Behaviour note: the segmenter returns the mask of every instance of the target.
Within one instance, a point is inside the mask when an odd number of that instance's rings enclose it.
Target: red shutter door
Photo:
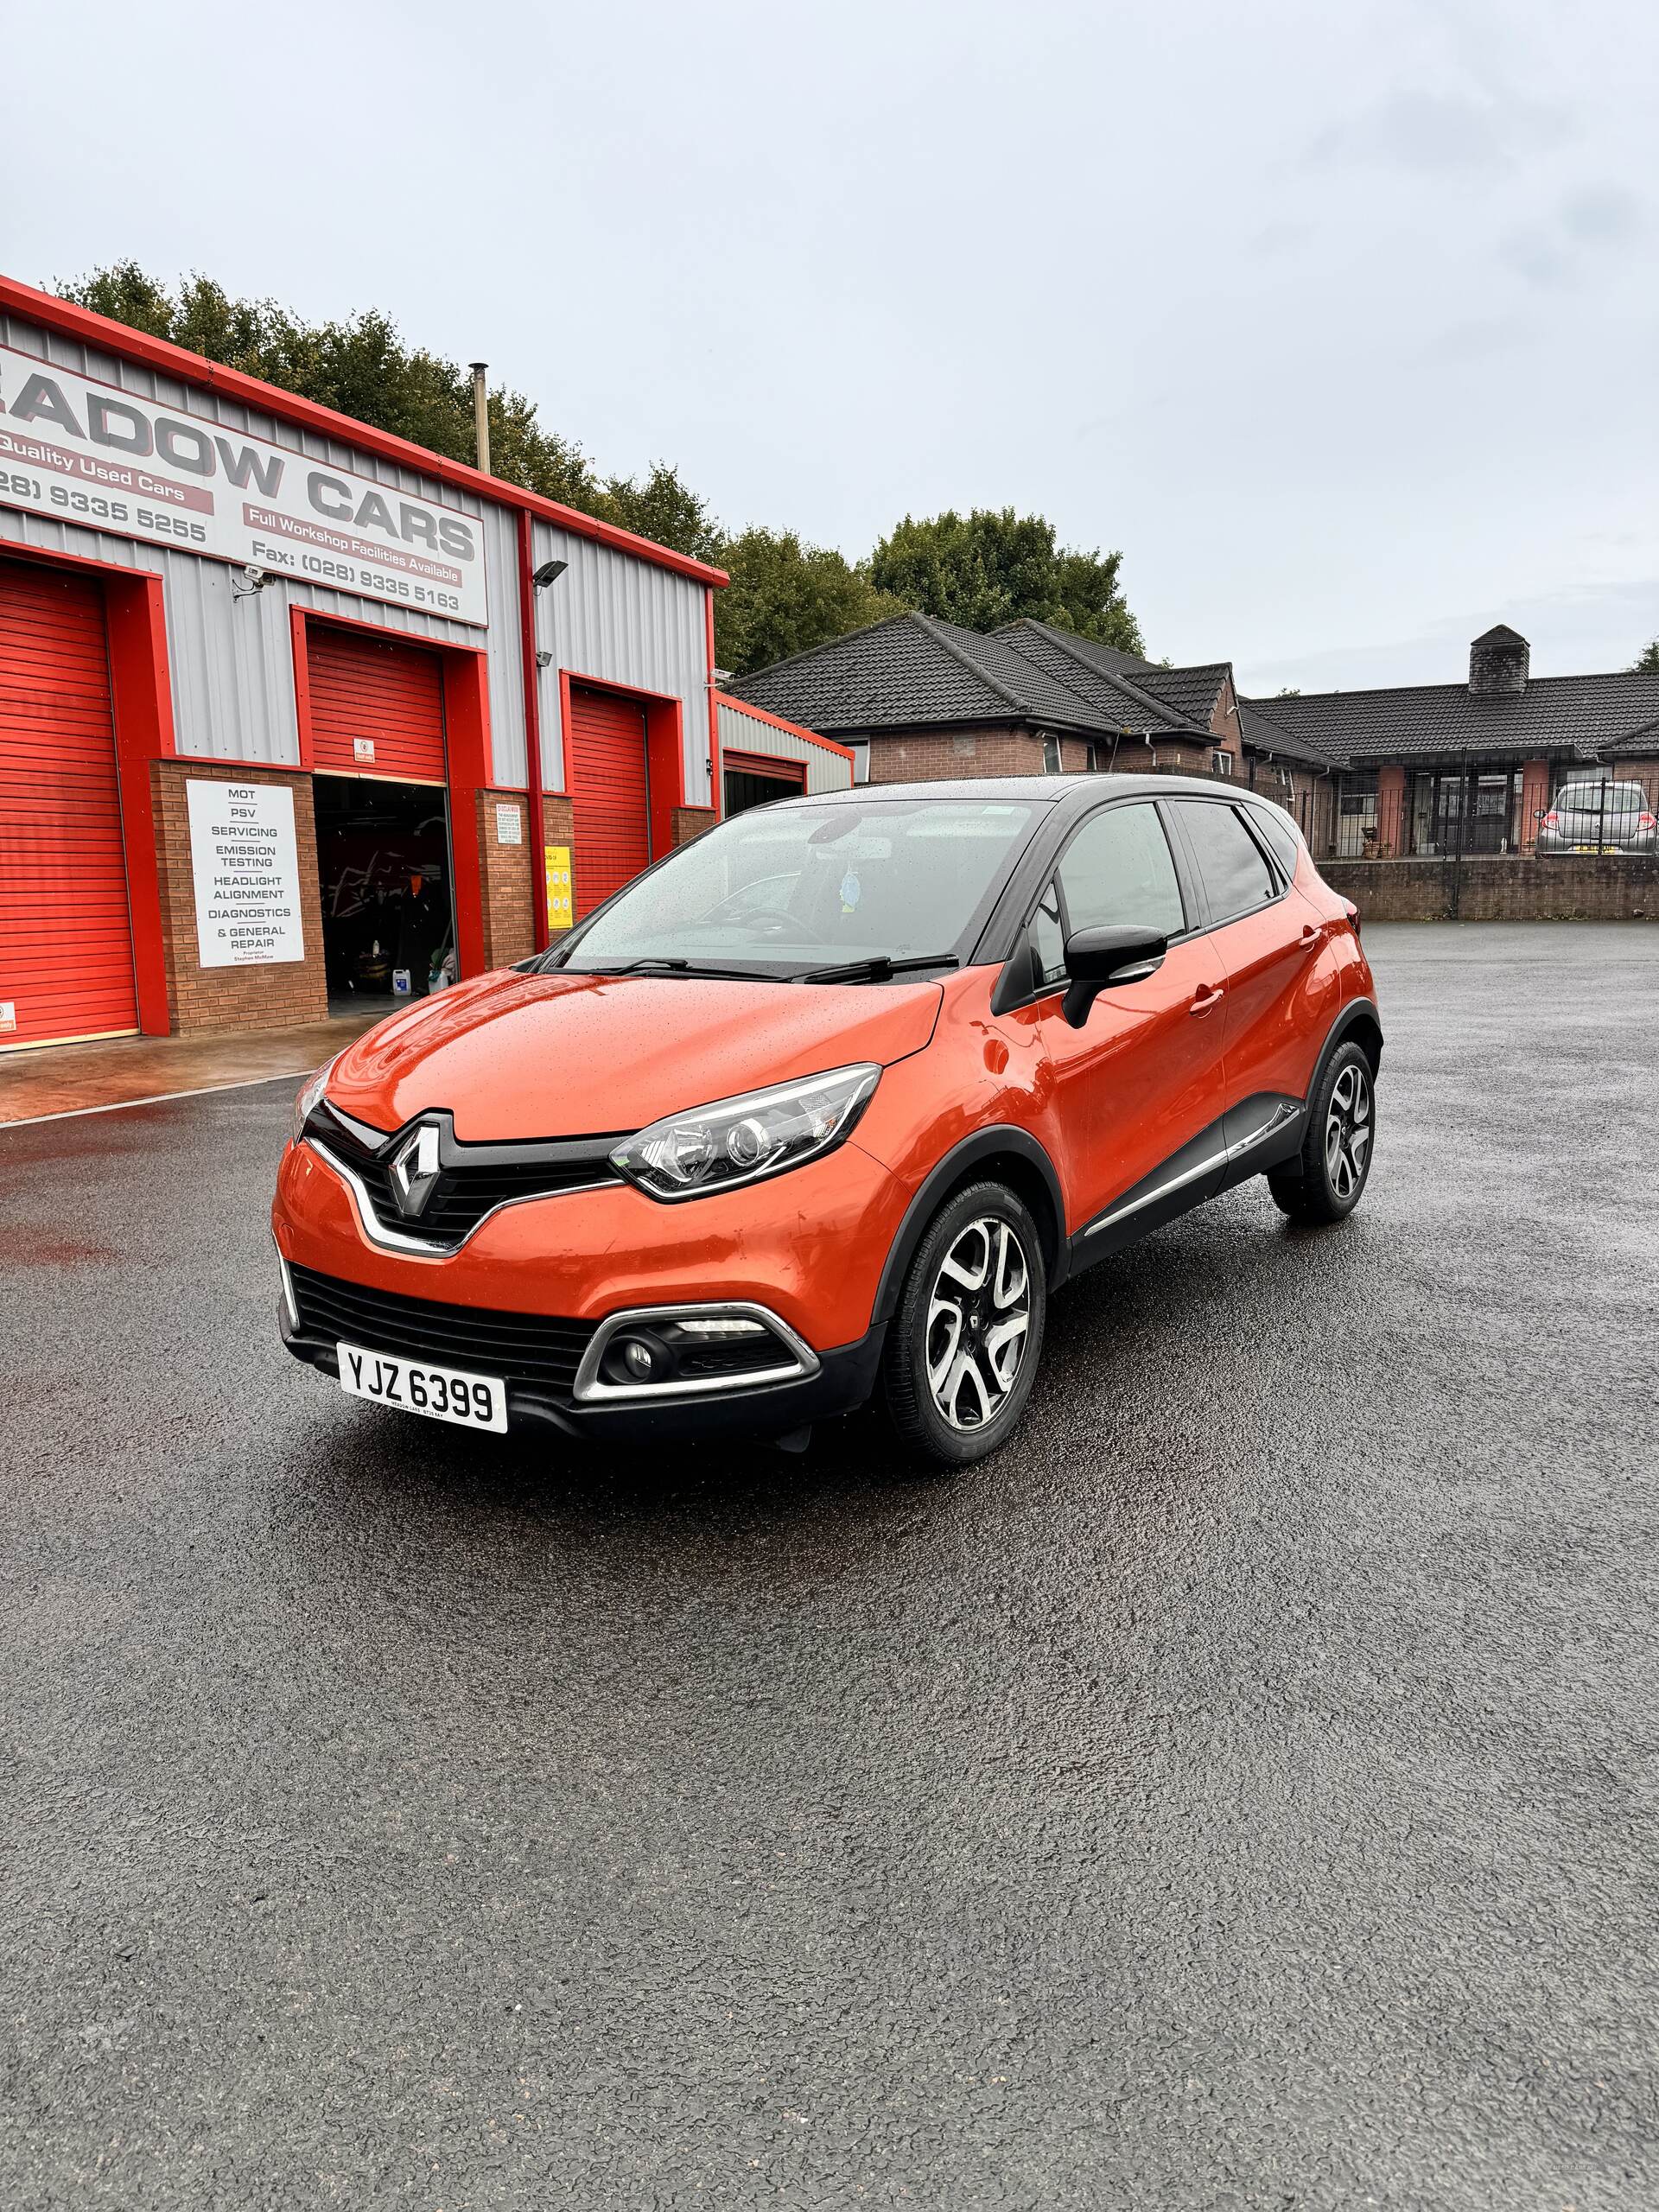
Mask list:
[[[397,641],[308,623],[307,645],[311,708],[313,766],[316,770],[441,784],[446,780],[442,666],[436,654]]]
[[[44,566],[0,562],[0,1049],[60,1039],[126,1033],[138,1027],[102,592],[99,585]]]
[[[641,706],[613,695],[574,685],[570,692],[570,765],[568,780],[572,798],[576,842],[574,856],[575,915],[581,918],[646,867],[650,860],[645,715]]]

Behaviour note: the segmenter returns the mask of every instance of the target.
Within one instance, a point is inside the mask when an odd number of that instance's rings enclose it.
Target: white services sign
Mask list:
[[[286,785],[190,781],[187,788],[200,963],[205,967],[302,961],[304,950],[293,795]]]
[[[475,518],[202,418],[179,412],[0,346],[0,503],[93,530],[227,559],[304,582],[482,626],[488,620],[481,531]]]

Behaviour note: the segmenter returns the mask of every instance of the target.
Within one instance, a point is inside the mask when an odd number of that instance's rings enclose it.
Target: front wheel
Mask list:
[[[884,1352],[885,1395],[890,1420],[899,1438],[929,1465],[950,1470],[982,1460],[1008,1440],[1023,1415],[1039,1363],[1046,1318],[1046,1285],[1037,1228],[1026,1205],[1004,1185],[983,1181],[963,1190],[945,1203],[925,1234],[909,1269]]]
[[[1357,1204],[1370,1170],[1376,1126],[1374,1072],[1370,1060],[1357,1042],[1343,1043],[1334,1053],[1311,1099],[1307,1127],[1300,1155],[1268,1173],[1267,1179],[1274,1202],[1291,1218],[1311,1223],[1333,1223],[1345,1217]]]

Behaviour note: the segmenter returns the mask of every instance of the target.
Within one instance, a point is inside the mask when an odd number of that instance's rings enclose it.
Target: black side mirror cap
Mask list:
[[[1166,935],[1138,925],[1109,925],[1077,931],[1065,941],[1065,956],[1069,983],[1062,1005],[1062,1016],[1071,1027],[1082,1028],[1100,990],[1141,980],[1155,972],[1168,951]]]

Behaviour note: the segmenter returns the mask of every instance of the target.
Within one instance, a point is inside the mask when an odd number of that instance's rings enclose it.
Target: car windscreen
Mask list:
[[[969,926],[984,915],[1027,840],[1039,809],[1023,804],[883,799],[753,808],[714,829],[627,888],[582,931],[558,965],[575,972],[610,972],[630,963],[679,963],[786,976],[843,962],[966,951]]]

